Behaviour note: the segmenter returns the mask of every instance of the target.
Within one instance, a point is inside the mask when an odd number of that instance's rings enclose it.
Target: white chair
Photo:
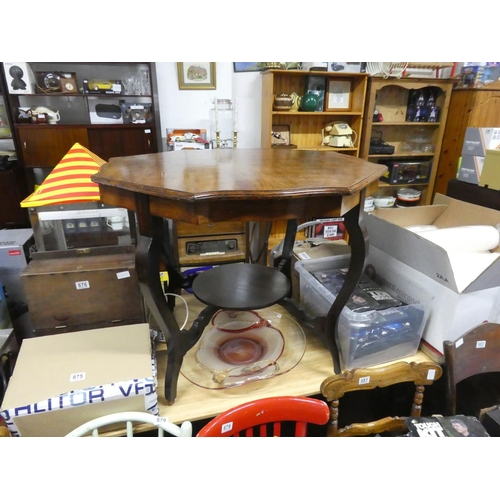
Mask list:
[[[106,426],[117,423],[126,423],[126,437],[134,437],[133,428],[133,423],[144,423],[153,425],[158,428],[158,437],[163,437],[165,432],[175,437],[192,437],[192,424],[188,421],[183,422],[180,426],[172,423],[165,417],[158,417],[148,413],[138,412],[121,412],[96,418],[78,427],[64,437],[83,437],[91,433],[92,437],[100,437],[99,430]]]

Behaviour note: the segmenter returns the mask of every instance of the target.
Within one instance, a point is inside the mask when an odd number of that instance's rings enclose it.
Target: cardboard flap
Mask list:
[[[414,207],[408,207],[401,210],[391,208],[385,209],[380,209],[367,215],[374,215],[379,218],[399,226],[404,227],[414,225],[433,225],[438,218],[447,208],[446,204],[442,205],[429,205]]]
[[[400,261],[406,263],[410,263],[411,267],[420,271],[451,289],[456,291],[456,284],[447,252],[442,248],[432,243],[418,235],[402,227],[396,228],[394,223],[381,219],[376,214],[371,214],[366,218],[366,224],[369,230],[369,243],[373,245]],[[405,219],[404,226],[416,224],[433,224],[428,218],[425,222],[421,219],[407,224]],[[407,213],[408,208],[401,211]],[[433,212],[425,210],[428,214]],[[404,214],[399,213],[399,217]]]

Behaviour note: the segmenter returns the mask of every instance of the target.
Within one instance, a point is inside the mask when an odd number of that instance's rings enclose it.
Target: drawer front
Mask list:
[[[181,222],[177,222],[176,227],[177,237],[191,236],[195,236],[215,234],[238,233],[244,233],[246,226],[244,222],[222,222],[198,225]]]

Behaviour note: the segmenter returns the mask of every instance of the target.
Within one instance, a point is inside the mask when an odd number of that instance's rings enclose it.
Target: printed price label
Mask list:
[[[125,271],[117,273],[117,279],[122,279],[131,277],[130,276],[130,272],[128,271]]]
[[[222,433],[226,433],[232,430],[233,426],[233,422],[230,422],[223,424],[221,430]]]
[[[476,348],[485,348],[486,346],[486,341],[482,340],[483,341],[477,341],[476,346]]]
[[[361,385],[368,384],[370,381],[370,376],[365,376],[367,377],[361,377],[359,380],[359,385]]]
[[[75,373],[70,375],[70,382],[80,381],[85,380],[86,373],[85,372],[81,372],[79,373]]]
[[[78,282],[75,282],[75,285],[77,290],[88,289],[90,288],[90,284],[89,281],[82,281]]]
[[[436,370],[434,369],[429,369],[427,375],[427,380],[434,380],[435,378]]]

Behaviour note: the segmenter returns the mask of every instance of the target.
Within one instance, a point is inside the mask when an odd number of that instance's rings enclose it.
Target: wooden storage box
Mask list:
[[[106,255],[79,256],[53,259],[33,259],[21,274],[21,280],[26,296],[35,336],[139,323],[145,321],[144,306],[135,269],[135,256],[129,253]]]

